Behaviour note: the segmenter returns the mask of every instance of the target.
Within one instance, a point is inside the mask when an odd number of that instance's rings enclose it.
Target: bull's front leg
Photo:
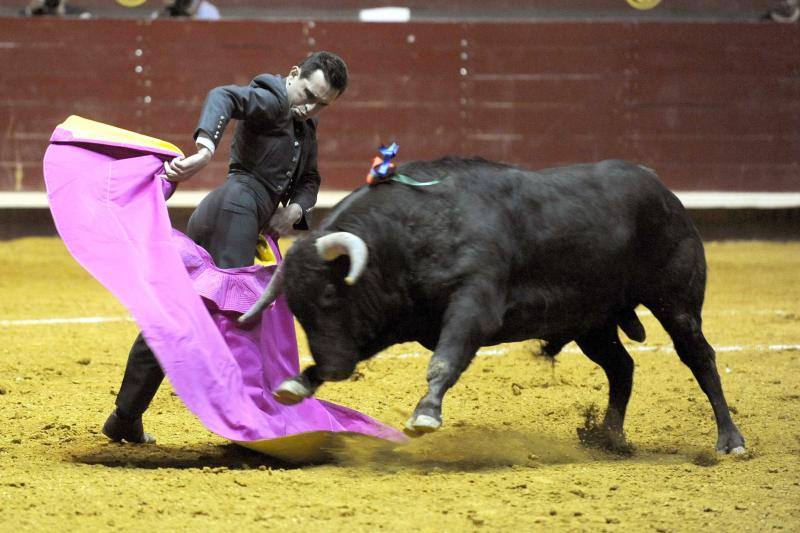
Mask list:
[[[317,366],[312,364],[299,374],[291,378],[285,379],[273,393],[273,397],[280,403],[287,405],[294,405],[309,397],[312,397],[323,381],[318,375]]]
[[[491,304],[486,291],[471,290],[462,292],[452,300],[446,312],[440,337],[430,361],[427,374],[428,388],[427,394],[420,400],[411,416],[406,422],[404,430],[409,436],[419,436],[439,429],[442,424],[442,405],[444,395],[456,382],[469,365],[485,339],[491,336],[502,325],[502,315],[499,304]]]

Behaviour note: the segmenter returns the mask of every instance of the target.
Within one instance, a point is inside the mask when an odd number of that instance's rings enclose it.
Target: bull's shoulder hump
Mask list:
[[[593,165],[596,172],[607,173],[638,173],[644,170],[651,172],[650,173],[655,174],[652,170],[630,161],[619,159],[608,159],[597,162]]]
[[[398,168],[398,173],[405,174],[421,181],[436,179],[474,175],[484,175],[491,173],[519,170],[519,168],[512,165],[491,161],[478,156],[466,157],[447,156],[439,159],[428,161],[413,161],[405,163]]]
[[[611,188],[627,190],[629,194],[645,199],[670,197],[674,195],[653,169],[639,164],[623,160],[608,160],[597,163],[595,170],[594,177],[606,181]]]
[[[377,215],[384,216],[389,213],[401,213],[408,210],[410,206],[420,202],[423,196],[430,196],[432,187],[415,187],[396,183],[391,182],[372,185],[363,185],[353,191],[333,206],[330,212],[320,225],[320,229],[338,228],[338,224],[345,219],[351,221],[358,220],[360,224]]]
[[[655,173],[652,169],[630,161],[619,159],[608,159],[595,162],[573,164],[536,170],[535,172],[539,174],[551,175],[556,174],[578,174],[589,173],[600,174],[638,172],[643,170],[655,175]]]
[[[320,229],[324,229],[335,221],[339,216],[341,214],[360,202],[359,201],[366,196],[368,189],[367,185],[363,185],[356,189],[335,204],[321,225]]]

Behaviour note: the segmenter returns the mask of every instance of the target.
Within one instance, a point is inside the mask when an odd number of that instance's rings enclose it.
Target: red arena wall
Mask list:
[[[652,167],[673,190],[798,192],[800,165],[800,28],[796,25],[747,22],[528,21],[524,22],[414,22],[402,24],[293,21],[80,20],[0,18],[0,127],[0,191],[42,191],[41,159],[53,128],[69,115],[76,114],[167,140],[190,152],[198,114],[208,89],[221,84],[245,84],[260,72],[284,73],[310,50],[327,49],[339,52],[349,64],[352,79],[344,97],[322,116],[319,132],[323,190],[346,190],[360,184],[379,143],[399,142],[401,161],[452,154],[475,155],[534,168],[620,157]],[[211,165],[182,188],[201,190],[215,186],[226,176],[227,141]]]

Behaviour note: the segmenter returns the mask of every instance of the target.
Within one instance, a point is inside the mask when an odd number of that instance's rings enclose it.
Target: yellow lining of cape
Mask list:
[[[277,259],[268,243],[263,235],[259,235],[256,250],[256,254],[254,264],[264,266],[271,266],[277,264]]]
[[[152,137],[84,118],[76,115],[72,115],[57,127],[70,131],[76,137],[80,139],[102,141],[107,141],[144,148],[151,148],[171,152],[176,155],[185,155],[179,148],[171,143]]]
[[[394,449],[399,443],[385,440],[374,436],[352,432],[337,432],[320,430],[290,435],[278,438],[256,441],[232,441],[239,445],[252,450],[287,462],[295,464],[329,462],[339,454],[346,453],[348,448],[357,449],[365,452]]]

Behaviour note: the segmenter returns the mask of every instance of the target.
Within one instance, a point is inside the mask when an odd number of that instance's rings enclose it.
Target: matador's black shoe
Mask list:
[[[144,432],[141,418],[133,419],[127,419],[120,416],[115,409],[108,418],[102,429],[102,433],[115,442],[125,441],[129,443],[144,444],[155,444],[156,438],[151,434]]]

